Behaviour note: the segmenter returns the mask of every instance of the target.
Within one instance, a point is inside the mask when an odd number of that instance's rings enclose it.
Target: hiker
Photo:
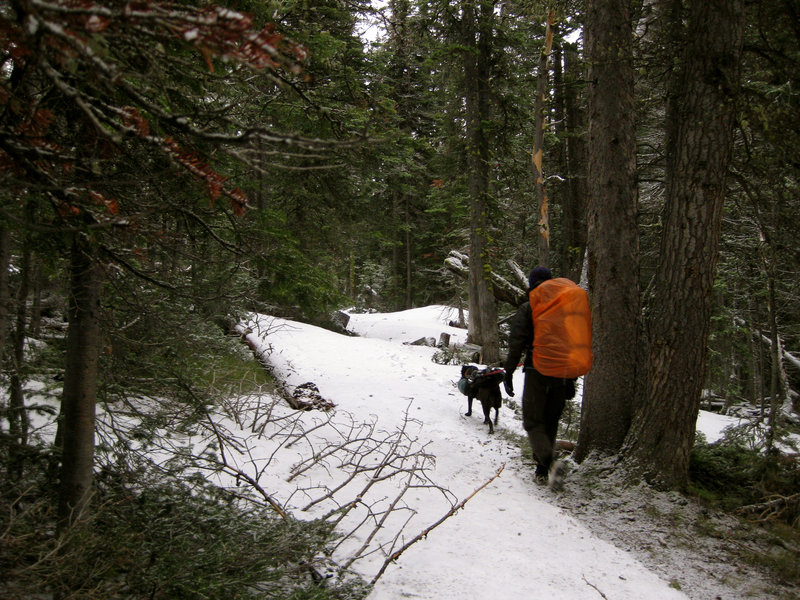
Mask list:
[[[537,481],[548,481],[554,486],[554,478],[563,476],[563,466],[554,459],[554,450],[559,421],[566,402],[575,396],[575,379],[589,370],[591,363],[591,325],[587,294],[568,278],[553,279],[549,268],[538,266],[529,275],[528,301],[519,307],[512,320],[509,338],[509,349],[505,364],[504,387],[511,397],[514,393],[512,376],[524,352],[523,426],[527,434],[537,464],[535,474]]]

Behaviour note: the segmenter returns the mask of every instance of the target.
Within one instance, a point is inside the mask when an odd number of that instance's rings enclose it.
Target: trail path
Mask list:
[[[312,380],[325,398],[362,419],[375,414],[381,427],[389,429],[401,423],[406,412],[419,423],[419,439],[437,459],[431,478],[463,500],[505,465],[500,476],[468,502],[466,506],[406,552],[388,568],[371,593],[370,600],[397,600],[411,598],[446,600],[536,599],[585,600],[675,600],[688,598],[641,564],[635,556],[599,539],[555,505],[552,491],[533,482],[530,466],[524,464],[519,446],[506,433],[521,434],[521,427],[512,410],[503,406],[497,434],[489,436],[478,405],[472,417],[465,417],[466,401],[454,385],[459,377],[458,367],[437,365],[431,361],[434,349],[404,344],[424,336],[436,337],[445,330],[456,339],[465,332],[445,325],[453,315],[442,313],[439,306],[393,315],[353,315],[349,327],[362,337],[348,337],[303,324],[264,319],[252,335],[272,347],[267,356],[274,370],[292,387]],[[407,529],[407,540],[440,519],[451,506],[422,488],[409,499],[417,513]],[[358,566],[369,579],[384,559],[377,557]],[[515,389],[522,390],[521,373],[516,373]]]

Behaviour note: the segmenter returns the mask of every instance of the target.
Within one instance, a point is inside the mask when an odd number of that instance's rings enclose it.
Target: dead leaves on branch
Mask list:
[[[215,60],[231,65],[215,81],[232,76],[242,67],[266,74],[275,83],[280,72],[297,74],[308,50],[289,40],[272,25],[257,29],[250,15],[218,6],[194,7],[165,2],[94,2],[87,0],[34,0],[17,6],[22,14],[0,14],[0,41],[5,57],[4,67],[11,76],[0,79],[0,100],[5,108],[0,121],[0,166],[24,189],[31,181],[46,180],[51,188],[60,188],[57,213],[63,218],[89,212],[102,205],[110,215],[116,215],[125,199],[96,202],[107,195],[77,178],[79,157],[100,152],[102,160],[114,160],[125,140],[142,140],[152,152],[164,154],[199,182],[212,202],[226,195],[235,214],[242,215],[248,202],[240,188],[227,186],[227,177],[217,171],[199,147],[205,143],[241,162],[252,162],[248,154],[230,147],[271,144],[306,149],[325,145],[291,135],[282,135],[232,119],[224,106],[208,107],[209,97],[215,96],[202,84],[202,68],[187,61],[187,47],[198,51],[207,74],[216,72]],[[182,73],[202,89],[185,94],[182,109],[172,108],[159,85],[174,73]],[[84,126],[75,131],[67,125],[79,115]],[[197,67],[196,77],[185,70]]]

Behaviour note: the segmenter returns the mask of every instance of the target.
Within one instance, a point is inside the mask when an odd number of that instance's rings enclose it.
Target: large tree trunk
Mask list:
[[[58,513],[60,530],[67,527],[81,517],[85,510],[90,496],[93,477],[93,468],[96,397],[100,340],[100,268],[91,242],[81,239],[80,234],[76,234],[71,253],[71,269],[70,298],[62,410],[63,441]]]
[[[623,0],[603,1],[588,2],[585,35],[589,73],[589,104],[588,177],[589,199],[588,222],[589,278],[593,324],[594,365],[586,378],[580,430],[576,457],[582,461],[590,452],[615,453],[622,447],[632,416],[637,386],[637,345],[640,317],[638,270],[639,266],[639,246],[637,226],[638,198],[634,112],[634,75],[632,59],[632,33],[629,3]]]
[[[463,53],[464,60],[468,182],[471,220],[470,225],[469,328],[469,341],[482,347],[483,361],[488,364],[499,361],[499,334],[497,324],[497,311],[488,274],[491,270],[487,245],[488,230],[489,146],[483,123],[489,118],[488,88],[492,3],[485,0],[478,3],[478,12],[473,1],[467,0],[462,5],[462,20],[464,44],[468,50]]]
[[[681,488],[687,483],[690,452],[693,444],[704,379],[714,277],[716,269],[725,183],[731,152],[744,23],[743,0],[695,0],[690,3],[689,30],[684,42],[675,46],[685,48],[681,72],[670,80],[676,91],[670,93],[667,120],[667,173],[664,230],[654,285],[654,296],[647,323],[648,345],[647,378],[641,408],[637,413],[626,441],[625,455],[650,481],[669,488]]]
[[[549,206],[544,178],[543,166],[544,136],[546,125],[546,101],[548,82],[548,61],[552,46],[553,34],[552,26],[555,18],[555,10],[550,10],[546,26],[545,43],[540,53],[537,71],[537,85],[535,103],[534,143],[531,160],[535,184],[537,207],[537,213],[539,217],[537,241],[538,253],[538,264],[550,268],[550,245]]]
[[[584,262],[587,239],[586,221],[587,199],[587,182],[586,171],[587,167],[585,123],[578,92],[580,88],[578,82],[583,80],[582,64],[575,44],[566,44],[564,48],[564,101],[566,134],[567,188],[563,207],[564,257],[562,267],[567,277],[579,282]]]
[[[20,349],[20,359],[22,346],[17,344],[17,335],[11,337],[14,342],[10,356],[13,363],[9,373],[9,402],[7,415],[8,423],[8,432],[11,444],[9,450],[8,462],[6,475],[10,481],[17,481],[22,477],[23,460],[22,446],[26,443],[27,433],[27,420],[21,386],[19,382],[18,355],[16,348]],[[11,293],[9,286],[9,271],[11,251],[11,239],[9,231],[5,229],[0,229],[0,372],[2,372],[3,362],[7,342],[9,337]],[[27,271],[23,265],[21,276],[24,283]],[[20,288],[25,287],[22,282]]]

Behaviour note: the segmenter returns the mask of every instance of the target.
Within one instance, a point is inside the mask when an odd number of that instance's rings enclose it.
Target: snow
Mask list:
[[[370,593],[369,600],[431,599],[460,600],[498,598],[557,598],[567,600],[625,599],[672,600],[691,597],[663,575],[669,570],[654,568],[651,557],[646,562],[638,552],[622,549],[598,535],[559,506],[559,495],[533,481],[531,464],[523,459],[519,439],[523,433],[516,413],[504,402],[496,434],[489,436],[479,405],[471,417],[465,417],[466,398],[458,392],[459,366],[435,364],[431,359],[437,349],[407,344],[424,336],[438,339],[442,331],[451,334],[451,341],[464,342],[466,331],[447,325],[458,317],[455,309],[433,306],[388,314],[350,314],[348,329],[359,336],[355,338],[299,323],[256,314],[247,325],[249,342],[259,348],[262,358],[289,389],[307,382],[316,383],[322,396],[337,406],[331,418],[373,423],[377,431],[405,430],[411,443],[436,460],[425,464],[425,474],[434,485],[413,487],[402,498],[404,529],[398,536],[396,520],[384,523],[373,540],[360,530],[343,542],[334,558],[348,557],[359,544],[375,545],[377,549],[352,567],[369,581],[384,563],[385,557],[437,522],[442,522],[390,563]],[[304,512],[296,478],[289,483],[284,476],[269,480],[275,498],[295,515],[321,516],[323,502]],[[719,438],[725,426],[738,420],[702,412],[699,427],[710,442]],[[299,455],[284,448],[261,451],[273,461],[269,471],[286,473],[279,466]],[[342,477],[330,463],[315,485],[331,489]],[[362,515],[339,524],[342,531],[353,531]],[[521,369],[515,372],[516,401],[523,387]],[[458,502],[469,498],[462,509],[442,520]],[[391,500],[394,491],[379,492]]]
[[[742,424],[745,420],[740,418],[728,416],[711,412],[701,411],[699,416],[698,429],[705,436],[708,443],[712,443],[723,438],[725,429],[729,427],[734,427]]]
[[[162,445],[137,448],[165,468],[177,457],[192,462],[211,481],[246,495],[247,489],[295,518],[335,520],[340,537],[323,574],[336,576],[336,566],[344,567],[375,583],[367,600],[486,600],[492,598],[582,600],[692,600],[748,598],[758,600],[800,597],[798,586],[775,581],[769,574],[743,559],[745,552],[767,556],[774,542],[730,515],[714,512],[676,493],[659,492],[641,484],[632,486],[612,459],[571,463],[564,490],[557,493],[533,481],[533,463],[521,452],[526,443],[518,414],[524,374],[515,371],[516,398],[505,398],[496,432],[490,436],[477,402],[472,417],[465,417],[466,398],[456,389],[461,367],[434,363],[435,348],[410,344],[416,340],[450,334],[452,342],[464,343],[466,331],[448,325],[459,317],[452,307],[431,306],[388,314],[348,312],[350,336],[266,315],[255,315],[239,329],[251,347],[282,384],[277,392],[264,390],[223,399],[212,415],[193,430],[166,429],[155,441]],[[98,438],[110,447],[119,435],[126,435],[134,451],[138,418],[122,405],[98,413]],[[31,384],[30,395],[39,404],[31,434],[52,439],[57,403],[51,392]],[[293,410],[286,399],[311,381],[335,410]],[[726,427],[740,424],[740,419],[701,411],[697,426],[709,442],[720,440]],[[138,408],[145,413],[165,408],[161,400],[141,398]]]
[[[517,410],[524,374],[515,371],[516,398],[505,398],[496,432],[490,436],[477,402],[472,417],[465,417],[466,398],[456,389],[461,367],[432,362],[437,349],[409,343],[449,333],[453,342],[464,343],[466,331],[448,325],[459,316],[453,308],[433,306],[388,314],[348,312],[350,336],[266,315],[255,315],[239,329],[288,394],[311,381],[335,410],[294,411],[280,393],[264,391],[223,399],[215,414],[195,431],[168,429],[158,440],[162,447],[139,448],[153,461],[167,466],[177,455],[191,461],[213,482],[240,492],[249,487],[295,518],[336,520],[340,538],[330,560],[375,583],[367,600],[464,600],[556,598],[560,600],[692,600],[748,598],[755,600],[800,597],[798,587],[775,582],[764,572],[742,560],[743,549],[766,556],[772,542],[727,514],[715,513],[675,493],[658,492],[641,484],[632,487],[612,460],[589,460],[571,467],[564,490],[557,493],[533,481],[533,463],[521,453],[526,443]],[[98,414],[98,442],[126,435],[133,444],[138,421],[121,406]],[[56,402],[45,389],[29,390],[43,410],[36,412],[35,435],[53,437]],[[701,411],[697,427],[710,443],[721,438],[726,427],[739,424],[740,419]],[[160,400],[142,398],[140,410],[161,410]]]

